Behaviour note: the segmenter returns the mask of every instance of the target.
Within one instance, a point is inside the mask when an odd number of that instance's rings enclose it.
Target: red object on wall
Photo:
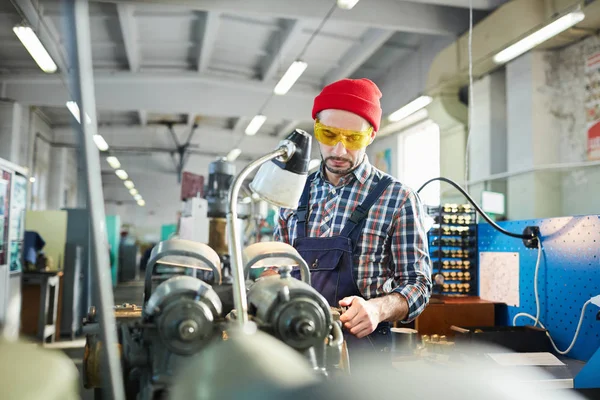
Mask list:
[[[181,200],[183,201],[189,198],[197,197],[204,197],[204,177],[200,175],[195,174],[188,172],[183,172],[182,176],[181,195]]]
[[[596,122],[595,124],[588,129],[587,151],[589,160],[600,160],[600,122]]]

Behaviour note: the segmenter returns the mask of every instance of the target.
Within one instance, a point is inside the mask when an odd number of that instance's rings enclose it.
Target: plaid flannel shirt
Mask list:
[[[357,286],[364,298],[368,299],[395,292],[400,293],[407,301],[409,311],[407,317],[401,322],[411,322],[422,312],[429,300],[432,288],[431,275],[431,264],[428,248],[427,234],[424,225],[424,211],[419,198],[413,191],[394,180],[370,210],[367,217],[354,254],[354,275],[357,280]],[[339,235],[354,209],[362,202],[383,176],[381,171],[372,166],[365,155],[363,162],[351,173],[341,179],[338,186],[334,186],[324,178],[322,170],[318,171],[311,185],[307,221],[307,237],[328,237]],[[296,237],[297,218],[294,210],[281,209],[274,235],[274,240],[293,244]]]

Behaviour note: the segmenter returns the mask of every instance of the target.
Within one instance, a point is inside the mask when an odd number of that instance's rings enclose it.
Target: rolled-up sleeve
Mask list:
[[[279,211],[277,220],[273,235],[273,240],[275,241],[287,243],[289,244],[289,233],[287,223],[289,216],[290,212],[287,210],[282,208]]]
[[[431,272],[431,264],[425,221],[425,213],[420,200],[414,192],[409,190],[402,205],[397,212],[393,222],[391,248],[391,262],[395,269],[392,285],[393,291],[398,293],[405,298],[408,304],[408,315],[401,323],[409,323],[419,316],[429,301],[432,289]]]

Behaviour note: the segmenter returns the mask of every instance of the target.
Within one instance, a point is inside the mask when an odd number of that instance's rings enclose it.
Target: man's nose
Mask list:
[[[332,153],[335,156],[341,156],[347,154],[346,148],[345,147],[342,142],[343,141],[339,141],[333,148]]]

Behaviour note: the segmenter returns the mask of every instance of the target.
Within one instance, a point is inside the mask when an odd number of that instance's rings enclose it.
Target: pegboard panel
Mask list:
[[[569,346],[575,333],[583,305],[589,298],[600,294],[600,215],[500,222],[499,225],[511,232],[522,233],[526,226],[538,226],[541,232],[543,253],[538,273],[538,289],[540,304],[540,320],[549,331],[559,349],[564,350]],[[478,242],[479,252],[518,252],[520,259],[519,285],[520,299],[519,307],[508,307],[508,316],[502,323],[511,326],[514,315],[520,312],[525,312],[535,316],[536,310],[534,291],[534,275],[538,249],[526,249],[521,240],[504,235],[486,223],[480,223],[478,227]],[[600,346],[600,321],[596,321],[596,315],[600,310],[591,303],[587,308],[576,345],[567,356],[577,359],[587,361]],[[517,321],[517,325],[533,324],[532,320],[520,317]]]

